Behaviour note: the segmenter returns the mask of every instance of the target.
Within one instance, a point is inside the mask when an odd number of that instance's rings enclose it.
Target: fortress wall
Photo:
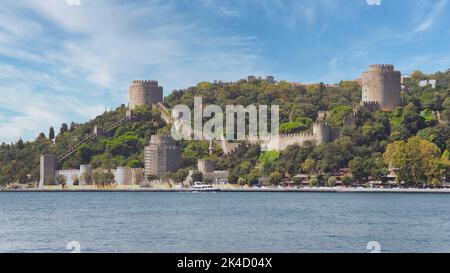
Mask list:
[[[223,138],[221,141],[221,147],[225,155],[228,155],[234,152],[235,152],[241,147],[242,143],[235,143],[229,142],[225,139]]]
[[[80,170],[74,169],[70,169],[72,170],[57,170],[55,173],[56,176],[62,175],[63,176],[66,178],[66,185],[69,186],[74,186],[74,181],[73,177],[76,175],[79,179],[80,177]]]
[[[317,144],[329,142],[333,140],[339,135],[340,131],[338,130],[333,130],[328,124],[324,123],[313,123],[313,133],[288,134],[284,135],[271,135],[248,138],[247,141],[252,144],[260,143],[262,151],[280,151],[286,149],[288,146],[296,144],[302,146],[306,141],[310,141]]]
[[[172,122],[172,120],[171,111],[160,102],[155,105],[158,107],[161,117],[167,124],[171,124]]]
[[[274,137],[267,140],[263,140],[261,143],[261,150],[266,151],[278,151],[285,150],[288,146],[296,144],[297,145],[303,145],[303,143],[307,141],[311,141],[317,143],[317,141],[316,137],[312,134],[306,134],[302,135],[298,134],[300,135],[286,135],[278,137]]]

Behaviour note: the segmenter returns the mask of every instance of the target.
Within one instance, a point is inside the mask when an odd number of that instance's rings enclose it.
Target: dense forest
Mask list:
[[[209,143],[200,141],[182,141],[183,167],[171,176],[179,182],[185,177],[189,169],[194,169],[198,158],[217,158],[218,168],[230,170],[229,182],[253,185],[262,177],[266,177],[275,184],[286,178],[294,179],[295,175],[305,173],[314,176],[310,183],[332,185],[336,182],[333,174],[343,169],[349,169],[351,175],[345,176],[342,183],[363,182],[371,179],[384,180],[390,167],[395,169],[399,179],[410,185],[440,186],[450,170],[450,71],[428,75],[416,70],[405,84],[402,94],[403,106],[390,113],[372,112],[360,107],[351,126],[343,127],[343,120],[353,114],[361,99],[361,87],[354,81],[344,81],[332,87],[320,83],[306,86],[297,86],[283,80],[275,84],[259,79],[252,81],[242,80],[231,83],[215,83],[203,82],[184,90],[174,90],[163,102],[169,107],[184,103],[192,109],[194,96],[202,96],[204,104],[233,105],[280,105],[280,133],[294,133],[311,130],[312,123],[317,120],[319,111],[329,111],[326,121],[334,127],[341,128],[341,134],[335,141],[315,146],[310,142],[300,147],[294,145],[281,152],[261,152],[258,145],[251,145],[230,156],[223,156],[219,146],[215,147],[213,156],[208,153]],[[122,105],[113,111],[107,112],[84,124],[62,124],[59,128],[40,133],[34,141],[19,141],[10,144],[2,143],[0,147],[0,183],[5,184],[13,182],[30,183],[39,179],[39,155],[44,154],[59,154],[91,132],[96,125],[108,126],[125,115],[126,107]],[[148,142],[152,134],[169,132],[169,126],[162,120],[157,111],[141,107],[135,111],[133,120],[118,128],[111,134],[80,146],[76,153],[63,162],[61,168],[77,168],[81,164],[91,164],[95,167],[113,168],[119,166],[143,167],[143,148]],[[421,87],[418,82],[425,79],[437,79],[436,88],[429,85]]]

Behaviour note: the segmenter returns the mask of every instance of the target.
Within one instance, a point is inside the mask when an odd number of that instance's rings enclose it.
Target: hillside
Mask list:
[[[336,141],[317,146],[309,145],[291,147],[285,151],[280,152],[262,153],[257,146],[251,146],[237,154],[225,158],[219,162],[219,168],[230,170],[230,181],[252,184],[261,176],[268,176],[274,181],[278,181],[280,177],[291,177],[299,173],[317,174],[319,180],[326,179],[336,170],[351,167],[354,179],[363,180],[373,177],[384,177],[387,171],[387,161],[383,156],[389,144],[416,136],[436,145],[439,150],[439,156],[445,155],[450,148],[450,130],[448,124],[450,117],[450,71],[431,75],[415,72],[407,83],[402,95],[405,104],[392,113],[372,113],[367,110],[361,109],[355,118],[355,125],[343,130],[341,135]],[[203,82],[194,87],[173,91],[163,102],[170,108],[178,104],[185,104],[192,107],[194,96],[202,96],[204,104],[214,103],[224,107],[228,104],[236,105],[261,104],[276,104],[280,106],[280,132],[285,133],[294,133],[310,130],[312,122],[316,120],[319,111],[331,111],[326,121],[335,127],[342,127],[342,119],[353,113],[353,108],[358,105],[361,97],[361,88],[357,83],[348,81],[341,82],[337,87],[328,87],[322,84],[298,86],[282,81],[275,85],[262,80],[249,81],[241,80],[234,83],[213,83]],[[157,112],[140,107],[136,112],[134,120],[116,129],[112,134],[80,146],[75,154],[64,161],[62,168],[76,168],[81,164],[91,164],[95,167],[113,168],[119,166],[143,167],[143,148],[148,142],[151,135],[157,132],[168,132],[168,128]],[[35,141],[7,144],[3,143],[0,147],[0,183],[5,184],[13,182],[27,183],[37,181],[39,174],[39,154],[59,154],[91,132],[95,125],[108,126],[125,115],[126,109],[123,105],[113,111],[107,112],[83,124],[62,125],[53,144],[49,133],[40,133]],[[182,145],[183,149],[183,168],[173,176],[178,181],[184,176],[189,168],[193,168],[197,159],[208,157],[208,143],[183,141]],[[420,87],[418,83],[423,79],[437,79],[436,89],[430,86]],[[221,157],[221,151],[217,146],[213,157],[217,158]]]

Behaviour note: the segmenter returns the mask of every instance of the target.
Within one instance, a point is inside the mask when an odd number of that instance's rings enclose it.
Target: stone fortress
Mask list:
[[[362,105],[367,106],[369,109],[385,111],[393,111],[401,102],[401,71],[395,71],[393,65],[381,64],[376,64],[374,65],[370,65],[368,71],[364,72],[362,76]]]
[[[145,180],[149,175],[164,176],[172,172],[177,171],[181,164],[181,149],[176,141],[169,136],[154,135],[145,149],[144,156],[144,168],[135,169],[126,167],[120,167],[111,171],[115,176],[115,185],[138,185]],[[361,107],[366,107],[371,110],[392,111],[401,104],[401,72],[395,71],[393,65],[378,64],[370,65],[368,70],[362,74],[362,94]],[[221,140],[221,146],[225,155],[235,153],[249,144],[260,144],[263,151],[278,151],[286,149],[290,145],[303,145],[307,140],[317,144],[330,142],[338,137],[340,131],[323,122],[328,112],[321,111],[317,122],[313,124],[312,133],[261,136],[254,138],[249,138],[245,141],[237,143]],[[103,130],[97,125],[95,132],[88,136],[82,143],[90,141],[109,132],[128,121],[132,120],[132,110],[139,106],[156,107],[167,124],[172,122],[170,110],[163,105],[163,88],[159,86],[157,81],[147,80],[134,80],[129,88],[129,110],[126,117],[120,120],[110,128]],[[83,165],[77,170],[57,170],[57,164],[72,154],[81,142],[68,149],[62,156],[42,155],[40,163],[40,178],[39,187],[55,184],[55,178],[60,175],[65,176],[67,185],[73,185],[74,177],[78,177],[80,185],[86,185],[91,182],[82,179],[84,173],[92,174],[93,170],[91,165]],[[197,169],[204,174],[204,176],[217,181],[227,176],[227,171],[216,171],[214,161],[200,159],[198,163]],[[276,84],[273,77],[269,76],[266,80]],[[352,123],[346,120],[344,126]],[[98,130],[102,130],[102,134],[98,134]],[[254,80],[253,76],[247,80]],[[354,114],[359,110],[355,109]]]
[[[401,72],[394,70],[394,65],[386,64],[375,64],[369,66],[369,70],[362,74],[362,93],[361,106],[373,111],[379,110],[388,112],[393,111],[401,104]],[[249,138],[248,142],[254,144],[260,144],[263,151],[280,151],[285,149],[292,144],[303,145],[306,141],[310,141],[316,144],[331,142],[339,136],[340,132],[339,130],[330,126],[322,121],[329,113],[322,110],[319,114],[319,121],[313,124],[313,128],[312,133],[308,133],[281,135],[275,135],[261,136],[254,138]],[[352,123],[352,118],[344,120],[344,126]],[[358,109],[354,109],[354,114],[358,113]]]
[[[144,105],[150,107],[163,101],[163,87],[158,85],[158,81],[150,80],[134,80],[129,88],[129,110],[135,110],[136,106],[140,106]]]
[[[163,97],[163,88],[159,86],[157,81],[149,80],[134,80],[129,88],[129,109],[125,117],[119,120],[109,128],[104,129],[99,125],[95,126],[94,131],[85,138],[68,149],[61,155],[41,155],[40,162],[40,176],[39,187],[41,188],[45,185],[54,185],[56,177],[61,176],[65,178],[67,186],[74,186],[74,178],[77,177],[81,186],[92,185],[92,181],[86,181],[82,178],[87,175],[91,177],[93,170],[92,165],[81,165],[80,169],[64,170],[58,170],[57,167],[63,160],[73,154],[81,144],[89,142],[99,137],[104,136],[119,126],[133,119],[132,112],[137,106],[146,106],[150,108],[155,107],[160,110],[162,118],[169,122],[168,113],[168,109],[162,105]],[[181,156],[181,152],[176,143],[167,140],[171,137],[157,136],[152,136],[148,147],[145,148],[145,168],[139,168],[119,167],[110,171],[115,175],[115,183],[117,186],[128,185],[138,185],[145,180],[146,176],[150,174],[160,176],[178,169]]]

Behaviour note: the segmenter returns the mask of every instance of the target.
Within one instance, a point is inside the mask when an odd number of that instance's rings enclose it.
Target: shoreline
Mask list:
[[[446,194],[450,194],[450,188],[442,189],[431,189],[409,188],[396,188],[392,189],[380,188],[329,188],[324,187],[320,188],[226,188],[220,189],[220,192],[263,192],[272,193],[276,192],[285,193],[338,193],[410,193]],[[173,192],[190,192],[189,188],[166,189],[156,188],[143,188],[141,189],[20,189],[0,190],[0,193],[5,192],[30,192],[28,193],[37,192],[53,193],[70,192]]]

